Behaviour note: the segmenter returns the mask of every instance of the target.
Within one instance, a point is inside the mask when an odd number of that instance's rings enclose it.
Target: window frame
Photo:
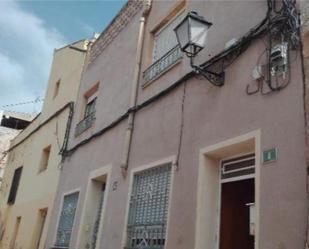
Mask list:
[[[72,239],[73,230],[75,229],[76,221],[76,216],[79,210],[79,203],[81,198],[80,195],[81,193],[80,188],[67,192],[63,193],[61,198],[61,202],[59,206],[57,220],[53,241],[53,248],[62,248],[66,249],[70,248],[70,246],[72,242],[71,237]],[[66,247],[61,246],[57,245],[57,237],[58,229],[61,217],[62,209],[65,197],[72,194],[76,194],[74,193],[78,193],[78,198],[75,211],[73,224],[72,226],[71,235],[69,243],[70,244]]]
[[[122,242],[121,244],[122,248],[126,248],[127,244],[127,230],[129,214],[130,204],[130,198],[132,191],[133,187],[134,175],[142,171],[167,164],[171,164],[171,176],[170,180],[169,199],[167,214],[166,229],[166,239],[164,247],[165,248],[168,246],[169,240],[170,221],[171,215],[171,207],[173,198],[174,178],[175,173],[176,169],[176,161],[177,159],[175,155],[173,155],[160,160],[149,163],[145,165],[139,166],[132,169],[130,173],[129,187],[126,208],[125,225],[124,223],[122,238]]]

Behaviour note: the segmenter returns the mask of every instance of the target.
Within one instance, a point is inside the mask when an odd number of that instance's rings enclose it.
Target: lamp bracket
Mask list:
[[[204,76],[209,82],[216,86],[220,87],[224,85],[225,76],[225,72],[223,71],[219,73],[212,72],[199,66],[195,65],[194,66],[193,57],[190,57],[190,62],[191,66],[197,74]]]

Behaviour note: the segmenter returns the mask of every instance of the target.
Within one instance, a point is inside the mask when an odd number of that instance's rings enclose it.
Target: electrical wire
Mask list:
[[[109,130],[112,129],[128,117],[129,113],[133,111],[136,112],[167,95],[189,79],[195,76],[197,74],[193,71],[191,71],[171,85],[157,94],[138,105],[133,109],[129,109],[119,117],[108,125],[103,128],[97,132],[96,132],[89,137],[83,140],[72,147],[62,152],[62,154],[64,157],[72,155],[77,149],[93,140],[102,135]],[[200,65],[200,67],[206,68],[211,66],[225,58],[230,55],[236,51],[238,51],[237,55],[240,55],[240,52],[244,52],[245,49],[240,48],[245,45],[252,40],[259,37],[267,30],[265,25],[267,21],[268,16],[266,16],[258,25],[253,28],[233,46],[227,49],[226,49],[219,53],[211,59]],[[269,9],[267,13],[268,15]]]
[[[180,124],[179,135],[179,139],[177,151],[176,159],[175,161],[176,169],[179,170],[179,162],[182,146],[183,135],[184,127],[184,110],[185,106],[186,92],[187,81],[185,81],[183,85],[183,92],[181,104],[181,117]]]
[[[37,99],[30,101],[16,103],[10,104],[8,104],[0,106],[0,108],[4,108],[18,106],[23,105],[32,104],[44,101],[44,99],[37,98]]]
[[[7,153],[11,151],[15,148],[21,144],[26,140],[32,135],[39,130],[48,123],[63,112],[65,110],[68,108],[70,108],[70,112],[71,112],[74,106],[74,103],[72,102],[70,102],[68,103],[58,110],[48,118],[39,125],[34,129],[20,141],[19,142],[15,144],[6,151],[4,152]],[[63,147],[64,146],[66,146],[67,142],[68,141],[64,141]],[[68,121],[67,125],[69,123]]]
[[[293,60],[291,60],[290,55],[292,49],[297,49],[300,43],[299,34],[299,20],[295,5],[295,1],[289,0],[282,0],[282,5],[280,9],[277,8],[277,0],[267,0],[268,6],[267,23],[268,44],[266,50],[258,57],[257,66],[258,69],[262,67],[260,61],[266,51],[268,61],[264,67],[267,71],[263,73],[259,72],[260,75],[264,75],[261,80],[257,83],[257,87],[254,91],[250,90],[248,84],[246,90],[247,94],[250,95],[260,92],[264,95],[282,90],[289,85],[291,78],[291,71],[290,66],[297,58],[298,52]],[[284,67],[282,72],[277,72],[276,68],[274,73],[271,72],[272,68],[276,66],[272,63],[271,54],[275,42],[281,44],[287,43],[286,60],[287,60],[285,64],[278,66]],[[269,90],[265,91],[264,83],[268,86]]]
[[[235,44],[227,49],[224,50],[213,57],[209,60],[201,64],[200,67],[206,69],[213,66],[217,63],[222,61],[226,62],[221,65],[225,68],[232,64],[249,46],[252,41],[263,36],[266,32],[269,34],[271,26],[270,20],[279,23],[279,19],[271,19],[272,4],[271,0],[267,0],[268,8],[265,18],[256,26],[251,29]],[[115,120],[89,137],[74,145],[73,147],[63,151],[62,153],[64,157],[72,155],[77,149],[93,140],[102,135],[106,132],[115,127],[128,117],[130,112],[136,112],[164,97],[184,83],[189,79],[196,76],[196,72],[191,71],[171,85],[157,94],[138,105],[134,108],[129,109]],[[260,89],[263,89],[262,85]],[[289,0],[282,0],[287,1]]]

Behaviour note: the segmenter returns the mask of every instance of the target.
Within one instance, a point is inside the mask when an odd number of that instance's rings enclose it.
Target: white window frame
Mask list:
[[[80,194],[81,192],[80,188],[79,188],[63,193],[61,199],[60,207],[58,211],[57,221],[56,225],[55,232],[53,240],[53,242],[52,246],[55,246],[57,241],[57,233],[60,220],[63,204],[65,196],[72,195],[70,194],[78,193],[78,201],[77,201],[75,213],[74,218],[71,235],[73,234],[73,231],[75,227],[76,221],[76,214],[78,213],[80,198],[81,198]],[[70,238],[69,246],[67,247],[62,247],[65,248],[69,248],[71,247],[72,239],[71,241],[72,235]]]

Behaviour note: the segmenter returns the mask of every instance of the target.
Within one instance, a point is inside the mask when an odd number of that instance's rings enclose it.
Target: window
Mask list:
[[[144,71],[143,76],[143,80],[142,87],[146,86],[150,82],[154,80],[164,73],[166,72],[180,61],[183,55],[181,50],[178,44],[176,35],[173,29],[185,18],[186,12],[184,9],[185,5],[185,1],[180,1],[176,7],[153,29],[152,34],[152,55],[151,65]]]
[[[46,170],[47,169],[50,156],[51,150],[51,145],[47,146],[47,147],[43,149],[41,159],[39,171],[39,173]]]
[[[80,193],[77,192],[64,196],[62,207],[62,208],[59,221],[58,226],[55,246],[61,247],[68,248],[71,236],[74,220],[78,199],[79,194]]]
[[[146,249],[154,248],[157,249],[163,249],[166,241],[166,229],[168,210],[171,174],[171,164],[167,164],[161,166],[146,170],[136,174],[134,178],[129,210],[127,232],[127,249],[137,249],[141,248]]]
[[[93,114],[94,112],[95,114],[96,99],[98,98],[96,97],[92,98],[91,100],[87,100],[87,103],[85,108],[85,112],[84,116],[85,118]]]
[[[54,98],[58,95],[60,86],[60,80],[58,80],[55,85],[53,98]]]
[[[84,93],[84,112],[83,119],[88,117],[94,114],[95,113],[95,109],[97,97],[98,90],[99,86],[99,82],[98,82],[92,86],[89,90]]]
[[[76,125],[75,132],[75,136],[79,135],[92,126],[96,118],[95,114],[96,112],[97,92],[98,92],[99,82],[98,82],[90,88],[84,95],[83,109],[82,107],[83,112],[81,116],[81,121]]]
[[[14,204],[15,202],[16,197],[20,180],[22,172],[22,167],[20,167],[15,170],[11,186],[7,203],[10,204]]]
[[[170,21],[165,25],[157,31],[156,30],[153,34],[154,39],[153,56],[153,62],[154,62],[161,58],[168,52],[174,48],[178,45],[177,39],[175,34],[174,29],[184,18],[186,13],[183,10],[181,14],[177,13],[178,15],[174,16],[171,21]]]

